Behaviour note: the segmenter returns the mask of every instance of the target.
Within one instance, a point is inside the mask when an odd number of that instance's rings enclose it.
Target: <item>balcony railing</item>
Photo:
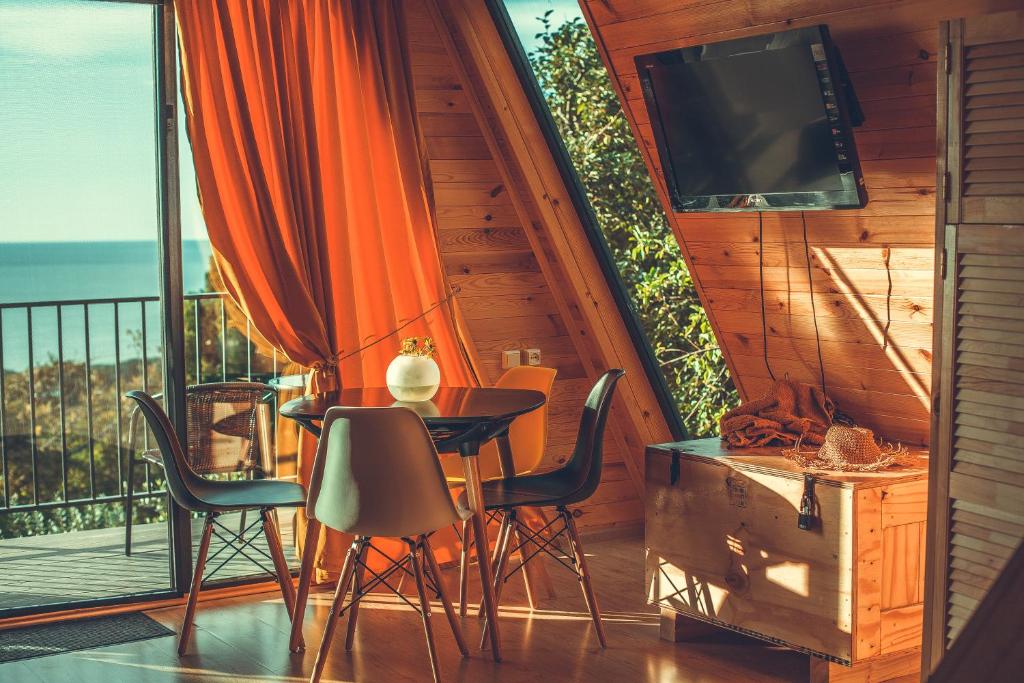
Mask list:
[[[125,432],[130,408],[121,397],[134,388],[153,393],[162,391],[163,359],[158,297],[135,297],[0,304],[0,538],[12,533],[3,526],[3,517],[10,513],[68,509],[91,504],[118,503],[125,498]],[[222,292],[186,295],[186,381],[190,384],[246,378],[262,381],[277,374],[279,362],[276,352],[263,352],[249,324]],[[162,481],[148,468],[135,496],[143,499],[161,493]],[[117,523],[118,512],[108,505],[108,523]],[[105,526],[103,520],[93,520],[88,526]]]

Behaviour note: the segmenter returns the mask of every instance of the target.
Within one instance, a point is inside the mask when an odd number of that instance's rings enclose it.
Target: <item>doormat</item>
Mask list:
[[[47,656],[174,635],[173,631],[141,612],[140,611],[85,619],[37,625],[0,631],[0,663],[10,662]]]

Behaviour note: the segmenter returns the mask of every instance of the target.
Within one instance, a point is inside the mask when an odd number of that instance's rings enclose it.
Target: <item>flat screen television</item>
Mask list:
[[[676,212],[799,210],[862,208],[868,201],[852,131],[864,119],[839,53],[831,40],[827,26],[822,25],[639,56],[635,60],[672,206]]]

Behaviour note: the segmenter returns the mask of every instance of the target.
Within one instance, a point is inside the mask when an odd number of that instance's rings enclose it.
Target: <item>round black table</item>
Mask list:
[[[515,474],[507,430],[514,418],[542,407],[546,399],[543,393],[530,390],[493,388],[441,387],[429,402],[397,402],[386,387],[347,389],[299,397],[283,404],[279,411],[282,416],[293,419],[318,438],[321,432],[320,423],[329,409],[334,406],[361,407],[403,406],[418,412],[431,434],[439,452],[459,452],[465,471],[467,499],[474,513],[473,523],[485,612],[492,627],[488,629],[494,660],[500,661],[497,613],[489,555],[478,459],[480,446],[493,438],[497,442],[503,476],[511,476]],[[289,647],[295,652],[302,648],[301,627],[311,579],[319,524],[310,517],[307,527]]]

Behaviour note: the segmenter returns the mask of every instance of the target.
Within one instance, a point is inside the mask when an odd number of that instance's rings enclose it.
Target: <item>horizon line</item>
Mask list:
[[[72,244],[95,243],[152,243],[157,244],[159,240],[153,239],[121,239],[69,240],[6,240],[0,239],[0,244]],[[182,242],[189,241],[202,241],[209,242],[209,238],[201,238],[192,237],[188,238],[182,238]]]

